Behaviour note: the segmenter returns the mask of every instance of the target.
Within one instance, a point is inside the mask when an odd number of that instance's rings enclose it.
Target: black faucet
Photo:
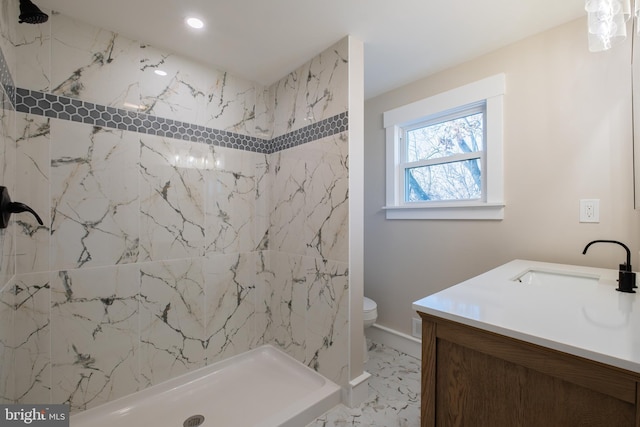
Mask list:
[[[629,248],[624,244],[618,241],[612,240],[594,240],[587,244],[582,252],[585,254],[590,246],[595,243],[612,243],[620,245],[626,250],[626,262],[619,265],[619,275],[617,291],[629,293],[636,293],[632,288],[637,288],[636,281],[636,276],[632,269],[630,260],[631,258],[631,253]]]

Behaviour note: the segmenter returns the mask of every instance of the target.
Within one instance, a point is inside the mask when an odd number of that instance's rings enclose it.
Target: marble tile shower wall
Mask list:
[[[15,271],[2,270],[9,279],[1,295],[0,319],[10,319],[15,327],[2,333],[0,351],[9,351],[15,368],[0,370],[0,394],[4,401],[70,403],[73,411],[86,409],[267,342],[275,344],[338,383],[348,384],[348,294],[347,43],[344,39],[267,89],[260,86],[53,12],[47,25],[21,26],[8,44],[3,32],[2,49],[15,49],[16,65],[12,74],[18,91],[18,112],[4,108],[2,129],[15,129],[15,135],[4,137],[15,161],[0,165],[15,177],[14,194],[38,211],[46,224],[40,227],[29,217],[15,217]],[[78,120],[51,112],[33,110],[22,102],[25,94],[112,108],[137,114],[234,136],[240,141],[267,141],[270,145],[261,152],[246,146],[236,149],[201,133],[198,138],[93,122],[88,112]],[[158,67],[169,73],[164,79],[151,72]]]

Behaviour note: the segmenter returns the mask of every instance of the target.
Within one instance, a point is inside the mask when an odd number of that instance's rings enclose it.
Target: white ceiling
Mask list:
[[[351,35],[363,41],[365,48],[365,97],[369,98],[529,36],[585,15],[583,0],[80,0],[33,0],[42,9],[51,9],[127,36],[204,62],[221,69],[265,85],[273,83],[298,67],[346,35]],[[184,26],[184,18],[188,15],[200,16],[206,23],[205,30],[195,31]]]

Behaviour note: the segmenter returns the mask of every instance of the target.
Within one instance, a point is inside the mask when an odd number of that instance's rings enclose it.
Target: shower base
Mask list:
[[[271,345],[266,345],[164,382],[146,389],[71,416],[70,427],[137,427],[142,425],[180,427],[230,427],[298,427],[306,425],[340,402],[340,387]]]

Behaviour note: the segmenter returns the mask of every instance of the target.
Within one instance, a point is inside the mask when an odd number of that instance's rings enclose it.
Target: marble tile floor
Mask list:
[[[338,405],[312,422],[307,427],[377,426],[384,427],[419,427],[420,405],[420,361],[417,359],[380,344],[368,342],[369,350],[369,359],[365,365],[365,370],[371,374],[369,381],[369,398],[358,407],[350,408],[342,404]]]

